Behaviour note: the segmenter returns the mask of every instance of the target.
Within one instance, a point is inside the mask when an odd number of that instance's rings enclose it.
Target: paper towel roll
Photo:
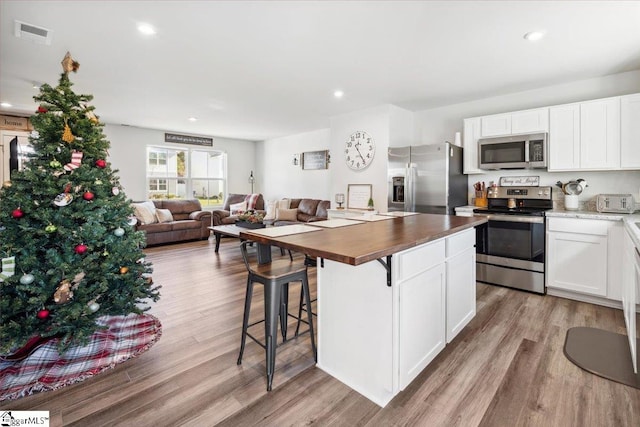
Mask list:
[[[456,132],[455,135],[454,144],[457,146],[461,147],[462,145],[461,138],[461,134],[460,132]]]

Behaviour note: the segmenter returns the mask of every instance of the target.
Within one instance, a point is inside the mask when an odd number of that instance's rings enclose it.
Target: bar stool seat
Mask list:
[[[301,281],[301,297],[309,308],[311,303],[306,265],[293,263],[291,260],[281,259],[262,264],[250,264],[246,246],[251,242],[245,241],[240,244],[243,260],[248,272],[240,351],[237,364],[241,364],[247,336],[264,348],[266,353],[267,391],[271,391],[275,367],[275,360],[277,344],[277,338],[278,316],[286,323],[287,316],[296,317],[289,314],[286,305],[287,298],[283,298],[284,293],[288,291],[288,283]],[[264,305],[265,315],[264,320],[249,324],[249,317],[254,283],[261,283],[264,287]],[[265,322],[265,343],[260,342],[247,331],[248,327],[261,322]],[[307,310],[307,324],[308,322],[314,360],[317,361],[317,355],[311,310]],[[282,337],[286,340],[284,333]]]

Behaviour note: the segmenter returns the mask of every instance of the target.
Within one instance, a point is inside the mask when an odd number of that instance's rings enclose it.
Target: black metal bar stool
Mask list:
[[[248,240],[240,243],[243,260],[248,272],[242,331],[241,345],[237,365],[241,364],[247,336],[266,350],[266,357],[267,391],[271,391],[274,372],[277,340],[278,316],[283,317],[285,322],[288,315],[287,308],[282,306],[283,293],[288,291],[288,283],[300,281],[302,285],[302,293],[308,308],[311,304],[306,265],[297,265],[286,259],[282,259],[259,264],[252,266],[249,262],[247,250]],[[261,321],[249,324],[249,317],[254,283],[261,283],[264,287],[264,300],[265,318]],[[260,342],[247,331],[248,327],[263,322],[265,323],[265,343]],[[314,360],[317,361],[317,355],[311,310],[307,310],[307,317]]]

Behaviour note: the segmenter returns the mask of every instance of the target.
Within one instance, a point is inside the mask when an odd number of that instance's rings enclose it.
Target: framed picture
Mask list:
[[[328,165],[329,151],[327,150],[320,150],[322,151],[302,152],[302,169],[309,170],[328,169]]]
[[[372,195],[372,184],[348,184],[347,205],[347,209],[361,209],[368,210],[368,202]]]

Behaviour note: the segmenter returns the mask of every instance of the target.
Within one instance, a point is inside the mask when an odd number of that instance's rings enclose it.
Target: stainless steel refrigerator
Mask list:
[[[455,214],[454,207],[467,205],[468,179],[463,173],[463,163],[462,148],[446,142],[430,145],[388,148],[388,211],[400,211],[445,214]]]

